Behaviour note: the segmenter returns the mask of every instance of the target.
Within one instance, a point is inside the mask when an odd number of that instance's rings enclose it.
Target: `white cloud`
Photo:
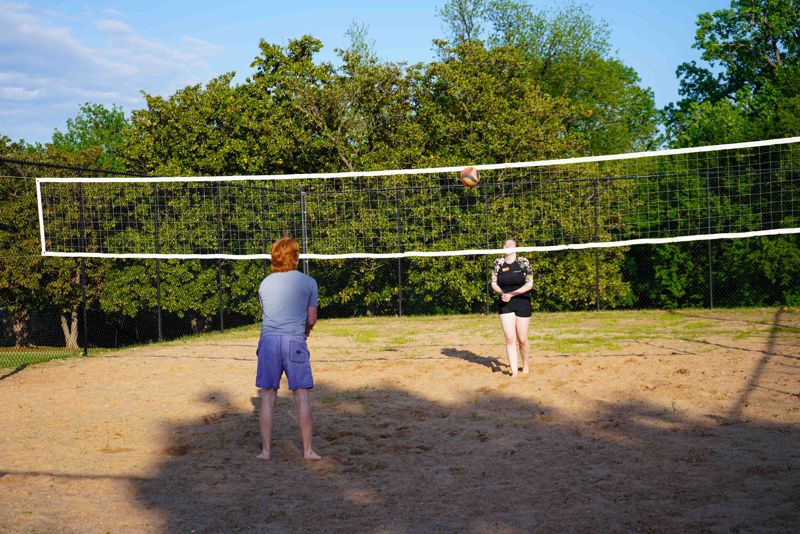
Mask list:
[[[170,43],[147,36],[124,21],[124,15],[112,10],[104,10],[102,14],[86,13],[62,13],[37,8],[30,4],[0,2],[0,78],[0,135],[31,141],[47,141],[55,128],[63,129],[66,119],[75,115],[83,103],[118,104],[128,111],[145,105],[140,91],[160,95],[168,95],[185,86],[202,82],[214,76],[209,64],[211,59],[222,52],[222,46],[191,36],[183,36]]]
[[[33,100],[41,94],[41,90],[30,90],[23,87],[5,86],[0,88],[0,99],[15,100],[20,101]]]

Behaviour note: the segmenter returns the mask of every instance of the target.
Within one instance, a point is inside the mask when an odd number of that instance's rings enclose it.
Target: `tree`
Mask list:
[[[65,133],[56,129],[52,137],[51,145],[56,149],[72,152],[101,149],[96,161],[96,165],[103,169],[120,171],[124,169],[124,162],[119,151],[124,139],[123,135],[124,129],[130,125],[123,110],[114,104],[110,109],[100,104],[84,103],[76,117],[67,119]]]
[[[702,64],[694,61],[682,64],[677,71],[682,99],[665,107],[662,113],[669,144],[674,147],[701,146],[800,135],[800,34],[797,29],[800,18],[800,3],[796,0],[734,0],[729,8],[698,15],[694,47],[701,51]],[[796,273],[800,267],[797,251],[800,245],[796,236],[780,236],[714,244],[714,259],[708,258],[708,246],[687,247],[669,246],[641,260],[657,273],[667,273],[654,288],[656,293],[676,295],[675,306],[704,301],[700,283],[688,281],[694,264],[694,273],[705,271],[712,262],[715,285],[728,288],[724,299],[731,304],[762,304],[794,301],[799,282],[797,276],[778,276],[773,266],[780,265],[789,273]],[[718,176],[710,191],[729,191],[728,195],[752,198],[748,207],[737,207],[736,217],[760,230],[759,214],[769,212],[771,219],[785,226],[794,226],[800,222],[791,210],[776,212],[774,207],[767,204],[772,194],[795,199],[799,194],[795,179],[785,175],[793,171],[774,172],[768,190],[761,177],[746,185],[736,176]],[[738,202],[721,193],[715,193],[710,200],[716,215],[729,213]],[[674,209],[685,209],[680,199],[674,199]],[[760,300],[756,294],[769,295],[766,300]]]
[[[732,141],[740,141],[797,135],[800,131],[800,120],[797,113],[800,103],[800,34],[797,30],[800,17],[800,0],[733,0],[730,8],[698,15],[694,48],[702,50],[701,59],[709,65],[703,66],[694,61],[680,65],[677,71],[682,99],[666,107],[663,113],[669,140],[673,146],[691,146],[720,142],[716,135],[721,132],[711,124],[720,116],[726,121],[740,124]]]
[[[40,261],[38,254],[38,237],[30,225],[31,218],[35,215],[33,188],[32,180],[23,178],[6,178],[0,179],[0,249],[3,253],[0,257],[0,300],[10,313],[16,347],[25,347],[30,345],[30,311],[35,309],[41,293],[41,274],[37,266]],[[13,143],[8,137],[0,136],[0,155],[12,159],[21,158],[27,148],[24,142]],[[18,164],[0,163],[3,176],[26,176],[28,169]]]
[[[0,292],[11,308],[18,345],[28,344],[27,321],[33,311],[59,312],[66,348],[78,349],[78,311],[81,305],[81,260],[62,258],[42,258],[38,225],[30,224],[38,218],[34,177],[51,174],[53,169],[20,163],[7,163],[8,174],[21,177],[0,180],[0,210],[2,222],[0,226],[0,249],[7,251],[0,259]],[[29,146],[9,144],[6,138],[0,152],[12,159],[42,162],[78,167],[95,167],[100,148],[96,147],[73,151],[57,148],[52,145]],[[87,303],[94,303],[102,286],[103,270],[88,261]],[[58,215],[65,218],[77,218],[77,206]]]
[[[587,141],[583,153],[596,155],[647,149],[654,146],[657,114],[652,90],[640,86],[640,80],[635,71],[612,56],[609,40],[610,32],[606,23],[593,18],[586,7],[578,4],[569,4],[550,13],[543,11],[535,12],[529,3],[515,0],[450,0],[439,12],[449,29],[452,43],[459,44],[465,41],[465,35],[471,35],[470,40],[480,40],[483,27],[487,27],[485,42],[488,48],[509,47],[521,51],[530,63],[524,73],[538,83],[544,92],[555,97],[566,98],[582,110],[568,126],[585,137]],[[471,30],[473,26],[481,31]]]
[[[485,15],[488,5],[487,0],[450,0],[443,5],[438,11],[438,15],[442,19],[450,33],[453,44],[462,44],[480,38],[483,30],[480,20]]]

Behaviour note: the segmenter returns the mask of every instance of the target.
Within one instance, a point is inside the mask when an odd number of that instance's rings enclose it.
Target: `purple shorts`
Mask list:
[[[256,387],[263,389],[278,389],[282,374],[285,372],[288,380],[289,390],[313,389],[313,380],[310,362],[310,354],[305,340],[294,336],[274,335],[260,336],[257,351],[258,362],[257,366]]]

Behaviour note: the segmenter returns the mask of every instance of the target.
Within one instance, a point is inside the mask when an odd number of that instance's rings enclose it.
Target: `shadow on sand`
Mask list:
[[[443,348],[440,353],[449,358],[456,358],[488,368],[494,373],[503,372],[503,367],[508,368],[508,364],[502,364],[495,358],[485,356],[481,356],[471,351],[452,348]],[[509,374],[511,373],[507,370],[505,374]]]
[[[272,462],[254,460],[260,448],[255,397],[251,413],[231,411],[225,394],[209,391],[205,397],[215,412],[191,424],[164,428],[164,457],[152,478],[132,480],[137,498],[144,506],[164,512],[166,532],[523,532],[748,531],[791,532],[800,524],[800,471],[797,427],[760,422],[689,420],[679,412],[643,402],[616,404],[598,402],[594,416],[580,420],[537,403],[488,393],[475,402],[457,406],[434,403],[390,386],[348,393],[321,382],[314,392],[316,426],[315,449],[325,456],[321,462],[302,462],[291,399],[281,397],[277,404]],[[485,365],[483,358],[459,351],[455,355]]]

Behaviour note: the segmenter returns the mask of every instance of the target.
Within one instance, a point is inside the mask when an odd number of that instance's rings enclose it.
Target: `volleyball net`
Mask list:
[[[67,257],[242,259],[269,258],[270,243],[287,234],[301,241],[303,259],[380,258],[498,254],[505,239],[516,238],[519,252],[594,248],[800,233],[800,137],[748,143],[546,161],[475,165],[481,172],[481,183],[468,189],[457,179],[465,166],[341,173],[247,176],[120,178],[39,178],[36,182],[42,255]]]

